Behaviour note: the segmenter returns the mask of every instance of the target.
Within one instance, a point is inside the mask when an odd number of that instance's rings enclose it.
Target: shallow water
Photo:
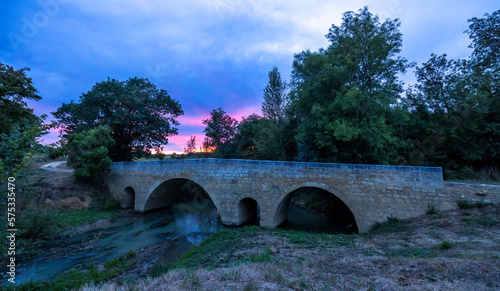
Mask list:
[[[196,245],[200,244],[202,240],[223,229],[216,207],[206,203],[192,202],[173,205],[172,209],[149,213],[130,213],[116,219],[112,222],[99,228],[85,233],[81,235],[65,238],[57,244],[69,247],[80,244],[84,241],[92,240],[92,247],[89,251],[84,250],[69,257],[57,260],[46,261],[47,253],[43,253],[34,259],[22,265],[16,278],[16,283],[21,283],[31,280],[47,280],[64,271],[86,264],[99,263],[116,257],[131,250],[138,251],[145,247],[170,239],[171,243],[167,250],[173,253],[164,255],[163,262],[168,262],[180,256],[180,252],[185,252]]]

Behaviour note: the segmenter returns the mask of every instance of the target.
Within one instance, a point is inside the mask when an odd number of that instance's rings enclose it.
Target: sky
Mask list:
[[[65,103],[76,101],[96,83],[111,78],[122,80],[137,76],[147,78],[159,88],[167,90],[168,94],[182,105],[185,114],[177,119],[180,123],[178,135],[170,138],[163,152],[182,152],[190,136],[194,135],[199,144],[204,140],[202,119],[207,119],[211,110],[221,107],[230,115],[238,120],[253,113],[260,114],[263,91],[268,79],[267,73],[276,65],[285,81],[289,81],[295,54],[307,49],[314,51],[329,46],[325,36],[332,24],[341,25],[343,12],[356,11],[366,6],[383,20],[399,18],[401,22],[400,32],[404,35],[401,56],[419,64],[428,60],[431,54],[447,54],[451,59],[466,58],[471,54],[469,37],[463,32],[469,27],[466,20],[499,10],[498,0],[463,1],[459,0],[398,0],[364,1],[312,0],[306,1],[186,0],[182,1],[136,0],[51,0],[27,1],[9,0],[0,2],[0,61],[17,69],[27,67],[32,70],[28,73],[43,100],[27,102],[37,115],[48,114],[47,122],[53,119],[51,113]],[[45,145],[59,140],[57,132],[53,131],[42,138]],[[400,77],[407,85],[416,82],[412,71]]]

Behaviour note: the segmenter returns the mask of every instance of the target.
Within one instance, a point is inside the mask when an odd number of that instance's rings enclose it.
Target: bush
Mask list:
[[[100,175],[106,171],[109,171],[109,168],[112,162],[110,158],[107,156],[109,151],[108,148],[114,145],[115,143],[110,134],[111,130],[108,126],[100,126],[93,129],[68,136],[68,148],[75,160],[71,161],[75,169],[74,174],[78,179],[90,181],[95,181],[99,179]]]
[[[37,211],[30,212],[20,217],[19,222],[19,227],[21,230],[20,236],[24,238],[31,239],[46,239],[51,236],[54,232],[54,226],[56,225],[57,215],[54,213],[47,210],[35,210]]]
[[[111,197],[108,197],[105,201],[99,204],[98,209],[100,211],[109,211],[118,210],[121,208],[120,203],[120,202],[115,199]]]
[[[56,159],[63,156],[67,154],[67,150],[65,148],[61,147],[57,147],[55,148],[50,148],[49,154],[49,158],[52,159]]]
[[[452,243],[447,241],[443,241],[439,246],[439,248],[444,250],[445,249],[450,249],[452,247]]]
[[[473,206],[469,201],[465,200],[461,200],[457,202],[458,207],[461,209],[469,209],[473,207]]]
[[[433,203],[428,203],[427,206],[426,213],[430,215],[435,214],[439,213],[438,212],[438,211]]]

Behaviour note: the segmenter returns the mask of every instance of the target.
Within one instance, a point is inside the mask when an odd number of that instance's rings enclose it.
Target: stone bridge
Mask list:
[[[191,181],[202,187],[212,200],[217,208],[223,223],[227,225],[239,225],[256,216],[260,215],[260,225],[264,227],[275,228],[287,219],[290,200],[295,191],[304,188],[317,188],[327,191],[343,202],[353,214],[359,232],[366,232],[377,222],[383,222],[389,217],[407,218],[424,214],[429,205],[433,205],[439,210],[456,209],[458,200],[481,201],[487,203],[500,203],[500,186],[475,184],[447,183],[443,182],[442,169],[434,167],[422,167],[288,162],[216,159],[194,159],[145,162],[118,162],[112,164],[110,173],[105,176],[105,181],[114,197],[118,199],[123,207],[133,207],[135,211],[141,212],[171,206],[173,202],[173,195],[186,181]]]

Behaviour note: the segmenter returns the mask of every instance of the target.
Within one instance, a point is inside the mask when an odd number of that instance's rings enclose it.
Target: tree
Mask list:
[[[278,124],[284,117],[286,108],[288,101],[286,91],[287,85],[282,79],[277,67],[273,67],[272,71],[269,72],[268,76],[269,80],[264,90],[264,94],[263,96],[264,100],[262,104],[262,110],[264,117],[268,118]]]
[[[5,181],[8,176],[16,176],[18,179],[22,177],[27,165],[27,157],[36,151],[37,138],[43,135],[46,129],[43,123],[45,116],[38,117],[33,113],[33,109],[27,107],[26,99],[36,100],[37,101],[41,99],[30,78],[26,74],[29,68],[24,68],[17,70],[0,62],[0,157],[1,181]]]
[[[190,140],[187,143],[185,149],[184,147],[184,152],[187,154],[196,152],[196,136],[190,136]]]
[[[217,148],[229,141],[235,136],[236,132],[236,127],[238,123],[235,119],[230,116],[221,108],[216,109],[211,111],[211,117],[208,119],[202,121],[207,126],[204,130],[207,138],[204,143],[204,147],[207,148],[213,147]]]
[[[271,124],[259,130],[261,137],[259,140],[259,151],[262,155],[265,151],[265,159],[282,160],[286,160],[286,154],[284,136],[288,121],[285,118],[288,105],[288,99],[286,91],[287,85],[282,79],[277,67],[273,67],[272,71],[268,73],[269,80],[264,90],[262,109],[265,118],[271,121]],[[266,141],[266,137],[270,140]]]
[[[474,49],[470,59],[464,60],[447,60],[446,55],[438,56],[432,54],[430,60],[416,68],[417,84],[408,90],[404,101],[411,115],[411,120],[408,125],[408,138],[414,146],[409,156],[410,163],[418,165],[432,165],[444,167],[445,178],[472,178],[472,173],[485,168],[487,172],[494,173],[500,159],[500,107],[499,82],[500,70],[498,41],[500,37],[500,10],[481,19],[471,18],[468,32],[472,41],[470,47]]]
[[[183,114],[180,104],[169,96],[165,90],[156,88],[149,80],[135,77],[124,81],[112,79],[98,83],[89,91],[81,95],[78,104],[72,101],[68,104],[63,104],[57,111],[52,113],[57,119],[53,126],[60,129],[64,138],[71,134],[77,133],[103,125],[109,126],[111,130],[111,136],[115,142],[109,153],[110,158],[115,161],[130,161],[135,153],[139,153],[146,149],[162,150],[162,146],[168,143],[168,137],[177,134],[178,130],[174,126],[180,125],[176,118]]]
[[[402,83],[398,81],[397,74],[405,71],[409,65],[405,59],[397,56],[402,47],[402,36],[398,29],[400,25],[399,20],[386,20],[381,24],[378,17],[371,14],[366,6],[357,13],[345,12],[341,26],[332,25],[326,37],[331,43],[327,49],[321,49],[317,52],[304,51],[295,55],[292,76],[293,89],[290,95],[294,112],[298,120],[297,138],[299,156],[309,161],[313,160],[335,162],[364,163],[395,163],[398,153],[398,141],[396,129],[400,115],[395,113],[392,107],[396,104],[402,90]]]
[[[472,56],[475,61],[483,68],[489,68],[496,71],[500,66],[500,9],[490,14],[485,14],[485,18],[472,18],[467,21],[471,23],[467,32],[472,40],[472,43],[469,47],[474,49]]]
[[[109,168],[112,162],[108,155],[108,148],[111,148],[115,143],[111,136],[111,130],[109,126],[105,125],[103,126],[99,126],[92,129],[69,135],[68,140],[68,147],[71,152],[74,153],[74,161],[72,161],[75,169],[74,174],[78,179],[90,181],[95,181],[99,179],[100,175],[106,171],[109,171]]]

